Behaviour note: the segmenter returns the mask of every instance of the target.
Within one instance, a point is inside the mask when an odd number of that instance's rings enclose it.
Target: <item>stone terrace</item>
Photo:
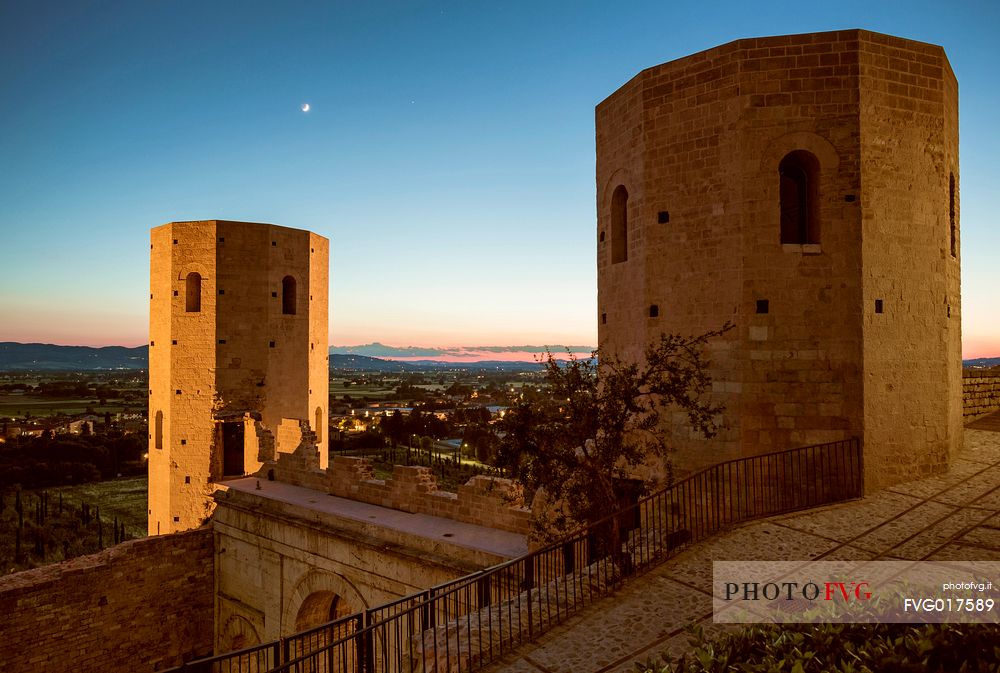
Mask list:
[[[963,449],[946,474],[901,484],[860,500],[749,523],[694,545],[658,568],[627,584],[621,591],[594,604],[539,639],[494,664],[487,670],[532,673],[597,673],[633,671],[633,664],[667,651],[678,655],[687,645],[686,625],[698,623],[710,634],[729,627],[712,623],[712,560],[1000,560],[1000,411],[967,425]]]

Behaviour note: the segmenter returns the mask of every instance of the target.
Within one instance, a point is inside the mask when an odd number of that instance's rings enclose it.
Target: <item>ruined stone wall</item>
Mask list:
[[[965,370],[963,374],[963,417],[969,419],[995,411],[1000,410],[1000,373],[989,371]]]
[[[325,471],[310,469],[306,460],[283,456],[277,462],[264,468],[264,476],[272,469],[276,480],[375,505],[412,513],[421,513],[526,535],[531,531],[531,512],[524,505],[521,491],[510,480],[483,476],[473,477],[455,493],[439,490],[435,476],[428,467],[394,465],[392,477],[386,480],[375,479],[370,461],[361,457],[335,456],[332,465]]]
[[[5,644],[2,668],[9,673],[32,673],[43,670],[104,673],[160,670],[212,652],[214,575],[212,531],[207,529],[130,541],[92,555],[0,578],[0,636]]]

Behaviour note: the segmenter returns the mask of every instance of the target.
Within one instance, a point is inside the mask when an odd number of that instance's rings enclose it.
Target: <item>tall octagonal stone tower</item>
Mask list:
[[[160,534],[196,527],[210,514],[212,482],[257,471],[276,452],[295,453],[304,434],[315,434],[319,455],[306,457],[325,469],[328,444],[328,240],[311,232],[267,224],[214,220],[165,224],[151,230],[149,380],[149,533]]]
[[[739,40],[643,71],[596,107],[599,340],[601,348],[634,359],[662,332],[700,334],[732,321],[736,327],[710,346],[715,399],[725,404],[721,433],[711,442],[694,436],[677,417],[673,430],[679,466],[689,468],[726,459],[857,436],[863,439],[867,491],[943,469],[960,444],[962,433],[957,82],[941,47],[860,30]]]

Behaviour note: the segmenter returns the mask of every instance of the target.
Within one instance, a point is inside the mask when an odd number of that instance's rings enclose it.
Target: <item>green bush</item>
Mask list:
[[[677,659],[669,657],[637,665],[635,670],[645,673],[745,673],[783,671],[794,673],[826,672],[859,673],[889,671],[897,673],[969,673],[1000,670],[1000,624],[757,624],[707,641],[699,626],[691,630],[691,650]]]

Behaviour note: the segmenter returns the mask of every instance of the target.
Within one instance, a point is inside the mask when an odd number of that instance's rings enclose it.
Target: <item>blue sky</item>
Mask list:
[[[0,10],[0,340],[136,345],[147,340],[148,228],[173,220],[218,218],[266,221],[315,231],[331,238],[331,344],[383,343],[429,346],[596,342],[594,105],[643,68],[742,37],[859,27],[944,45],[960,83],[963,303],[966,356],[1000,355],[1000,312],[996,308],[1000,230],[997,226],[1000,142],[997,131],[1000,2],[825,3],[665,2],[596,3],[348,2],[6,2]]]

